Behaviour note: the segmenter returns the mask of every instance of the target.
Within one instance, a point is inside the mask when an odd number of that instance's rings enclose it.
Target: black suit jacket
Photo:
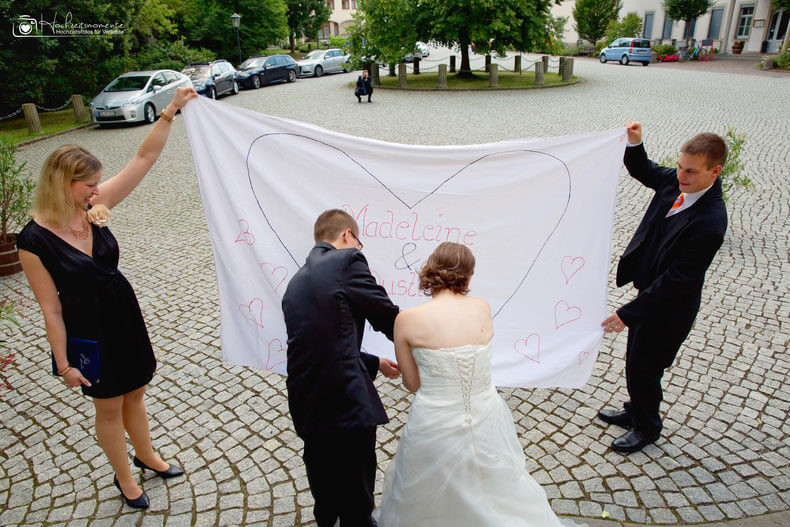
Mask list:
[[[282,304],[288,336],[287,365],[287,384],[289,406],[296,432],[301,435],[377,426],[389,421],[372,381],[378,370],[379,358],[361,351],[365,320],[392,340],[394,322],[399,310],[389,299],[384,289],[375,282],[364,256],[358,249],[335,249],[330,243],[320,242],[311,250],[304,265],[292,278],[283,297]]]
[[[656,192],[640,224],[620,260],[617,271],[617,285],[621,286],[633,280],[638,273],[643,277],[647,274],[646,283],[637,284],[639,292],[636,298],[616,311],[627,326],[640,325],[651,321],[659,323],[672,321],[690,327],[700,306],[702,288],[706,271],[722,243],[727,226],[727,216],[720,179],[689,208],[677,214],[675,219],[659,239],[651,240],[650,233],[657,223],[663,221],[680,192],[675,169],[660,166],[648,159],[643,145],[625,148],[624,163],[631,176]],[[636,266],[649,266],[648,273]]]

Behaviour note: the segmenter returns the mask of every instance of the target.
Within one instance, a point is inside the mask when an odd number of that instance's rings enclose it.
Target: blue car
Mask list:
[[[643,66],[648,66],[651,60],[650,40],[642,38],[620,38],[615,40],[608,46],[601,51],[600,58],[601,63],[605,63],[609,60],[618,61],[625,66],[631,62],[641,62]]]
[[[182,69],[182,73],[189,76],[197,93],[208,97],[214,99],[221,95],[228,93],[235,95],[239,93],[239,87],[236,78],[236,71],[230,63],[225,60],[218,60],[208,63],[194,63],[189,65]]]

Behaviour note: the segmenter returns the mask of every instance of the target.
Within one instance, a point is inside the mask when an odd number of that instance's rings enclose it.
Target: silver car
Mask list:
[[[92,123],[105,124],[119,122],[134,122],[145,121],[152,124],[174,96],[176,88],[184,86],[191,87],[192,83],[188,76],[171,70],[152,70],[126,73],[118,77],[109,84],[90,103],[89,107]]]
[[[302,60],[297,61],[300,76],[314,76],[319,77],[326,73],[341,72],[345,72],[349,71],[346,64],[349,58],[349,54],[344,54],[341,49],[328,49],[326,50],[315,50],[306,55]]]

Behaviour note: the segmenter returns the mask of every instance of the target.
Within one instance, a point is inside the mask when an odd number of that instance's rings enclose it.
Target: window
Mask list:
[[[752,5],[741,6],[739,15],[738,26],[736,34],[736,38],[746,38],[749,36],[754,14],[754,6]]]
[[[335,8],[335,4],[334,0],[327,0],[327,4],[331,10],[334,10]]]
[[[331,28],[331,24],[329,23],[325,23],[321,28],[318,34],[318,38],[321,39],[329,39],[332,35]]]
[[[662,32],[662,38],[666,39],[671,38],[674,21],[668,16],[665,16],[664,24]]]
[[[342,9],[349,9],[349,0],[342,0]]]
[[[711,11],[711,15],[710,24],[707,37],[709,39],[717,39],[720,37],[720,33],[723,16],[724,8],[716,8]]]
[[[172,72],[164,72],[165,77],[166,75],[166,80],[167,84],[169,84],[175,82],[179,80],[179,76],[176,73]]]
[[[357,8],[357,4],[356,0],[351,0],[350,2],[351,6],[351,10],[352,9],[356,10]]]
[[[685,25],[683,37],[685,39],[693,39],[695,31],[696,25],[696,19],[686,22]]]
[[[166,84],[164,78],[165,77],[161,74],[157,74],[154,78],[151,84],[153,86],[163,86]]]
[[[643,32],[642,37],[649,39],[652,37],[652,32],[654,16],[654,13],[645,13]]]

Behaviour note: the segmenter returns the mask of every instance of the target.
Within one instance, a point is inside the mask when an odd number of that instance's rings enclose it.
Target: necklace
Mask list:
[[[72,235],[75,239],[82,240],[86,240],[89,235],[89,225],[85,217],[81,217],[82,228],[79,230],[74,230],[71,226],[67,224],[67,225]]]

